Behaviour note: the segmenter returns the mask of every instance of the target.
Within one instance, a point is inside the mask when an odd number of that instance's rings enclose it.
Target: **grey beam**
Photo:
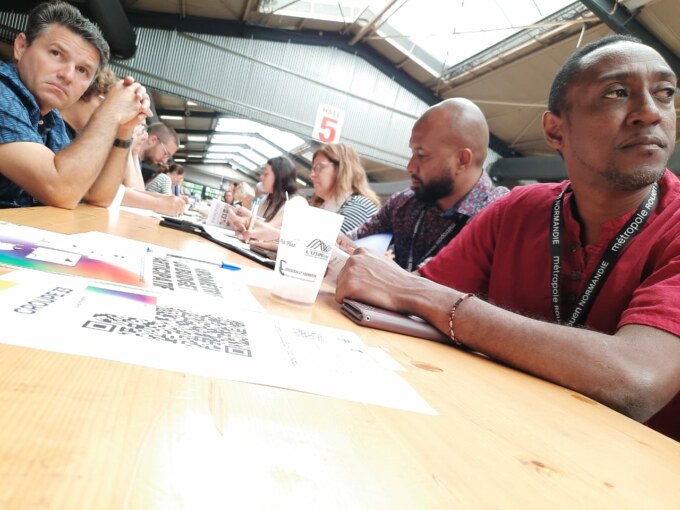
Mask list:
[[[614,10],[615,1],[610,0],[580,0],[587,7],[613,31],[618,34],[632,35],[638,38],[644,43],[656,49],[672,68],[676,75],[680,76],[680,60],[667,46],[645,27],[639,22],[635,18],[626,7],[619,3]]]

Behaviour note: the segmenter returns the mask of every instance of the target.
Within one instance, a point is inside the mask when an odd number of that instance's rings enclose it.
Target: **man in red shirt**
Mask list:
[[[675,144],[675,112],[673,99],[678,82],[672,70],[656,51],[632,38],[614,35],[583,47],[572,55],[555,77],[543,123],[546,142],[563,156],[570,180],[560,184],[541,184],[517,188],[485,209],[464,231],[419,271],[423,277],[405,272],[391,262],[361,251],[350,259],[338,279],[336,299],[353,298],[386,308],[422,316],[457,342],[517,368],[575,390],[680,440],[680,181],[665,168]]]

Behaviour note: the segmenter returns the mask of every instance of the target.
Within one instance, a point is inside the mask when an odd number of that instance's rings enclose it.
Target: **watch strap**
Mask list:
[[[117,138],[116,138],[113,143],[114,148],[115,147],[124,148],[126,149],[131,147],[132,143],[132,138],[126,139],[128,140],[124,140]]]

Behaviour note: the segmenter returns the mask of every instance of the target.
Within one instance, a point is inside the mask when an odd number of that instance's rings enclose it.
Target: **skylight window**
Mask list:
[[[260,10],[277,15],[336,22],[357,27],[356,32],[369,23],[374,22],[372,29],[364,35],[366,43],[373,39],[381,39],[387,41],[434,76],[438,76],[443,71],[483,51],[514,34],[533,25],[567,6],[576,3],[572,0],[399,0],[394,2],[349,0],[309,0],[292,2],[288,0],[269,0],[261,2]]]

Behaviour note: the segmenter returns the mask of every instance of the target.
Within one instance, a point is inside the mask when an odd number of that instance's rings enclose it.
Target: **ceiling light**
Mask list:
[[[181,163],[186,162],[186,159],[182,158],[173,158],[173,162],[176,162]]]
[[[160,119],[167,120],[182,120],[185,118],[181,116],[169,115],[160,115]]]
[[[196,135],[190,134],[188,135],[187,136],[187,140],[193,142],[205,142],[209,139],[207,135]]]

